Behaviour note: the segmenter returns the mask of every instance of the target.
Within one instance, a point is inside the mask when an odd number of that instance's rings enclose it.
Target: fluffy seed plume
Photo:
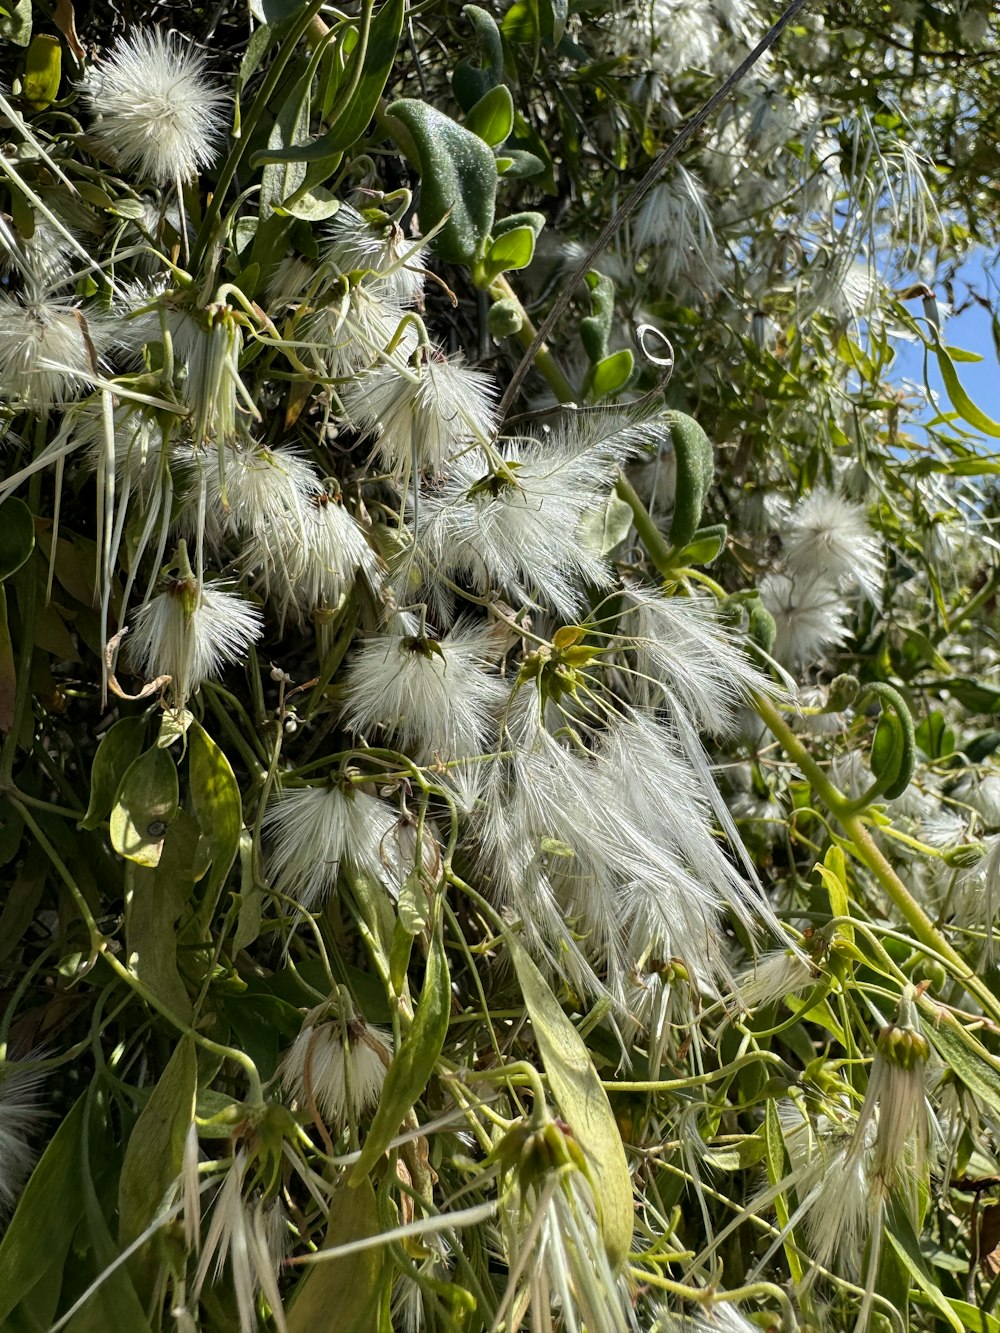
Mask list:
[[[184,47],[174,34],[155,29],[136,28],[129,36],[120,38],[89,82],[88,97],[92,109],[100,118],[91,133],[97,143],[112,154],[123,171],[136,171],[143,177],[163,186],[192,178],[200,168],[212,163],[223,129],[222,110],[228,98],[208,73],[204,58],[196,50]]]
[[[349,1106],[352,1120],[369,1113],[378,1102],[392,1050],[392,1035],[355,1018],[346,1023],[347,1041],[345,1045],[339,1021],[317,1022],[314,1010],[282,1061],[281,1076],[286,1090],[302,1106],[315,1105],[327,1123],[337,1126],[345,1124]]]
[[[128,645],[132,666],[148,678],[171,677],[178,706],[198,689],[205,680],[217,677],[225,667],[242,660],[248,649],[262,635],[263,623],[260,611],[218,581],[198,583],[194,578],[182,576],[169,581],[164,591],[138,610]]]

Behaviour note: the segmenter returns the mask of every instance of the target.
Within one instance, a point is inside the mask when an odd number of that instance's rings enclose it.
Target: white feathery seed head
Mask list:
[[[329,223],[322,258],[343,274],[359,270],[371,270],[375,281],[384,287],[389,296],[403,306],[411,305],[423,290],[422,253],[418,238],[407,238],[401,228],[376,206],[360,212],[349,203],[343,202]]]
[[[869,1123],[876,1121],[875,1139],[868,1172],[873,1185],[886,1195],[891,1189],[909,1187],[926,1165],[931,1129],[931,1121],[925,1086],[925,1072],[930,1053],[929,1042],[920,1030],[913,990],[908,986],[902,995],[898,1020],[885,1026],[878,1035],[865,1100],[860,1113],[856,1137],[862,1137]]]
[[[786,573],[775,571],[763,576],[759,585],[761,600],[774,619],[777,632],[773,652],[778,661],[792,668],[802,668],[823,657],[826,652],[843,644],[847,637],[846,617],[848,609],[836,587],[823,578],[798,579]]]
[[[449,359],[435,349],[417,350],[404,370],[390,364],[380,364],[346,386],[340,395],[351,424],[377,441],[377,451],[386,469],[396,477],[411,473],[414,456],[417,470],[437,473],[450,458],[478,440],[490,440],[496,429],[495,386],[490,376],[465,366],[460,355]]]
[[[175,360],[186,368],[180,387],[183,400],[191,409],[188,428],[196,445],[223,442],[231,444],[237,437],[240,417],[255,413],[239,374],[239,361],[243,340],[242,330],[227,306],[208,311],[194,311],[168,306],[166,317]],[[150,341],[160,337],[159,319],[152,315],[146,320],[145,335]]]
[[[871,602],[880,602],[883,562],[881,545],[869,526],[863,505],[846,500],[832,490],[818,489],[802,499],[792,510],[780,532],[786,565],[796,579],[803,582],[818,578],[845,588],[858,587]]]
[[[723,623],[714,602],[704,597],[666,597],[655,590],[629,585],[624,594],[624,611],[619,621],[624,643],[634,651],[636,676],[634,686],[638,703],[663,702],[664,689],[686,710],[693,724],[714,735],[731,735],[738,722],[740,710],[756,692],[767,696],[774,688],[747,658],[738,639]]]
[[[695,1309],[682,1313],[664,1313],[654,1326],[652,1333],[757,1333],[757,1325],[751,1323],[735,1304],[724,1299],[725,1293],[720,1291],[715,1294],[711,1305],[699,1310]]]
[[[44,1077],[40,1072],[12,1065],[4,1059],[0,1061],[0,1221],[4,1221],[11,1212],[33,1166],[35,1155],[30,1139],[42,1116],[38,1106],[38,1094]]]
[[[86,312],[68,301],[51,297],[26,300],[0,291],[0,394],[12,401],[23,404],[37,411],[44,411],[74,398],[86,388],[89,380],[100,372],[102,355],[111,343],[112,323],[96,310]]]
[[[238,536],[259,543],[272,560],[282,545],[304,543],[305,510],[322,488],[314,467],[292,446],[269,447],[247,439],[234,446],[223,446],[188,459],[198,475],[198,484],[192,487],[179,519],[179,529],[190,542],[197,537],[197,524],[203,520],[207,539],[218,547],[227,536]],[[204,487],[204,510],[202,515],[200,488]]]
[[[613,1271],[600,1229],[598,1207],[589,1178],[580,1165],[580,1150],[553,1121],[532,1132],[518,1125],[511,1133],[512,1151],[500,1145],[501,1156],[515,1163],[501,1196],[501,1228],[511,1280],[501,1308],[512,1306],[526,1314],[530,1306],[530,1328],[549,1333],[556,1327],[574,1333],[639,1333],[628,1278]],[[516,1167],[517,1148],[535,1169],[521,1173]],[[529,1133],[535,1144],[524,1146],[524,1134]]]
[[[114,467],[118,485],[147,496],[162,478],[164,459],[163,426],[143,409],[123,404],[113,411]],[[70,410],[64,418],[64,427],[71,430],[74,441],[86,450],[86,464],[96,471],[106,465],[108,453],[104,410],[100,399],[91,399]]]
[[[258,587],[269,600],[274,599],[281,622],[290,615],[298,619],[316,612],[335,610],[360,577],[376,590],[382,578],[379,558],[367,540],[360,524],[339,499],[317,484],[304,500],[298,513],[289,512],[289,519],[270,529],[261,526],[251,535],[242,555],[242,566],[256,577]],[[304,482],[304,473],[296,479]]]
[[[518,603],[541,602],[570,617],[580,608],[582,590],[586,585],[607,586],[612,579],[608,563],[582,538],[584,518],[605,504],[619,466],[651,437],[652,423],[636,423],[617,413],[599,413],[563,422],[544,439],[505,440],[505,463],[484,473],[475,455],[465,455],[454,463],[437,487],[421,495],[421,529],[417,540],[422,559],[430,571],[469,581],[480,594],[499,589]]]
[[[405,750],[414,750],[422,760],[453,760],[481,754],[494,733],[497,715],[507,695],[507,688],[494,671],[499,648],[493,626],[461,620],[441,640],[419,633],[393,633],[372,638],[356,650],[343,675],[343,724],[351,731],[368,735],[384,728]]]
[[[1000,773],[995,770],[973,770],[966,773],[950,792],[955,800],[969,806],[979,814],[986,828],[990,830],[1000,829]]]
[[[377,1105],[392,1052],[392,1035],[355,1017],[346,1023],[347,1041],[345,1046],[340,1021],[318,1021],[320,1013],[313,1011],[281,1062],[280,1073],[286,1091],[304,1108],[314,1104],[328,1124],[339,1127],[347,1123],[349,1104],[355,1121],[368,1115]]]
[[[275,887],[310,910],[322,903],[334,887],[342,864],[376,880],[395,896],[413,861],[406,863],[398,815],[385,802],[351,786],[335,782],[327,786],[283,789],[270,799],[262,824],[272,846],[268,861]]]
[[[89,103],[99,120],[90,133],[98,144],[113,155],[122,171],[137,171],[140,176],[162,186],[188,180],[201,168],[211,164],[224,131],[223,111],[229,98],[209,73],[204,57],[192,47],[184,46],[179,38],[158,28],[133,28],[129,35],[120,37],[106,58],[88,77],[87,92]]]
[[[741,1007],[751,1011],[777,1003],[789,995],[796,995],[815,987],[820,975],[801,954],[784,949],[774,951],[757,959],[754,966],[736,979],[733,987],[735,996]]]
[[[204,680],[217,678],[226,666],[239,662],[263,631],[262,612],[219,581],[206,581],[200,584],[192,575],[168,579],[164,591],[139,608],[126,646],[133,669],[151,679],[170,676],[178,706],[199,689]]]
[[[336,380],[349,379],[377,362],[395,336],[405,316],[402,306],[378,284],[362,281],[348,287],[344,285],[325,297],[325,302],[316,308],[301,306],[303,314],[297,326],[296,336],[302,348],[321,373]],[[407,325],[396,345],[394,355],[398,364],[403,365],[415,348],[418,335]]]
[[[253,1159],[244,1148],[239,1148],[212,1204],[211,1219],[191,1291],[191,1303],[196,1306],[211,1269],[213,1282],[217,1282],[229,1260],[239,1322],[239,1333],[255,1333],[258,1328],[256,1301],[258,1289],[263,1292],[271,1308],[276,1328],[283,1333],[286,1328],[277,1276],[287,1250],[287,1216],[280,1196],[269,1199],[260,1196],[259,1191],[247,1191]]]

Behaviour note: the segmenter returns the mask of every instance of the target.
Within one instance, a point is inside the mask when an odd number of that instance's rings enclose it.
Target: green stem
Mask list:
[[[853,803],[835,787],[771,701],[759,695],[753,700],[757,712],[787,753],[799,767],[849,838],[856,856],[867,868],[896,907],[919,942],[936,951],[954,967],[966,986],[982,1000],[986,997],[990,1010],[996,1010],[996,1000],[980,983],[965,961],[926,914],[876,844],[858,812],[852,810]]]
[[[17,798],[9,797],[11,803],[18,811],[49,859],[68,891],[87,930],[93,959],[101,956],[116,974],[136,995],[170,1022],[174,1027],[211,1053],[239,1064],[246,1075],[250,1088],[250,1096],[253,1104],[262,1105],[264,1100],[260,1076],[254,1061],[243,1051],[217,1043],[196,1030],[169,1010],[152,990],[124,965],[109,949],[109,940],[102,934],[81,890],[60,856],[25,806]]]
[[[746,1066],[761,1062],[779,1067],[782,1072],[788,1072],[787,1062],[774,1052],[762,1050],[749,1052],[734,1059],[720,1069],[703,1074],[670,1080],[625,1081],[617,1080],[602,1080],[602,1085],[608,1093],[650,1093],[671,1092],[705,1086],[711,1083],[731,1076]]]
[[[668,578],[676,578],[676,572],[672,566],[677,552],[658,529],[638,494],[625,476],[621,473],[615,487],[617,495],[629,505],[633,515],[633,524],[640,539],[654,565],[660,574]]]
[[[561,403],[579,403],[580,397],[561,370],[545,343],[542,343],[534,356],[534,366],[543,376]],[[500,275],[488,286],[488,294],[494,301],[507,300],[514,302],[519,309],[522,321],[517,337],[526,350],[533,344],[537,331],[521,302],[505,276]]]
[[[239,138],[232,147],[221,169],[211,201],[207,209],[193,249],[192,271],[197,272],[198,265],[209,248],[227,192],[234,179],[257,124],[279,82],[300,38],[307,33],[325,0],[312,0],[299,18],[288,38],[282,45],[241,127]]]

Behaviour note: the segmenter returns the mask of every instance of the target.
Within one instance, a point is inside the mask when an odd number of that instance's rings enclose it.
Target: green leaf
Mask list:
[[[612,278],[591,269],[585,279],[590,292],[592,313],[580,322],[580,337],[591,363],[595,364],[607,357],[607,348],[615,309],[615,287]]]
[[[164,837],[171,822],[176,818],[179,802],[179,787],[176,765],[167,750],[154,746],[132,762],[121,779],[110,816],[110,829],[112,845],[119,854],[141,866],[154,867],[158,864],[163,848]]]
[[[1000,688],[990,685],[982,680],[960,677],[951,677],[930,682],[934,687],[946,689],[962,706],[973,712],[991,714],[1000,711]]]
[[[0,732],[8,733],[14,725],[16,701],[16,669],[13,643],[10,630],[6,589],[0,584]]]
[[[228,758],[198,723],[191,725],[189,736],[189,778],[192,808],[208,847],[211,863],[204,894],[206,910],[214,913],[218,897],[238,854],[243,826],[240,790]]]
[[[177,923],[188,908],[193,894],[195,861],[200,840],[198,824],[184,811],[180,811],[167,833],[159,862],[155,868],[131,864],[127,867],[125,926],[126,958],[131,971],[145,983],[172,1015],[186,1023],[191,1017],[191,1001],[177,966]]]
[[[935,351],[941,375],[951,403],[963,420],[991,438],[1000,438],[1000,424],[994,421],[971,400],[961,383],[948,348],[939,342],[935,342]]]
[[[254,154],[250,162],[255,166],[263,162],[314,163],[330,159],[332,172],[335,160],[361,138],[371,121],[393,65],[402,29],[406,0],[387,0],[372,20],[366,50],[355,49],[344,75],[344,85],[350,87],[356,61],[363,61],[361,74],[346,106],[334,110],[333,123],[329,131],[312,142],[272,148]]]
[[[56,37],[46,34],[39,34],[33,37],[26,56],[26,67],[23,82],[23,95],[35,110],[42,110],[57,98],[61,79],[61,44]]]
[[[21,568],[31,555],[35,542],[34,522],[30,509],[17,497],[6,500],[0,508],[0,581],[4,581]]]
[[[308,141],[311,112],[311,93],[312,79],[308,73],[297,81],[282,103],[269,135],[266,153],[257,155],[255,160],[264,162],[260,195],[260,219],[264,220],[276,211],[284,201],[294,195],[304,185],[307,169],[306,163],[289,159],[288,153]]]
[[[919,1246],[919,1241],[907,1216],[900,1208],[890,1207],[890,1217],[882,1233],[915,1283],[927,1296],[932,1306],[943,1316],[945,1323],[957,1333],[963,1333],[962,1322],[942,1293],[929,1271]]]
[[[102,737],[95,754],[91,772],[90,796],[88,808],[78,827],[88,830],[95,829],[111,812],[120,783],[126,771],[142,751],[145,732],[145,717],[137,716],[119,719]]]
[[[66,1326],[67,1333],[106,1333],[110,1329],[128,1329],[130,1333],[152,1333],[127,1268],[113,1266],[120,1253],[108,1227],[104,1200],[120,1165],[107,1096],[96,1080],[86,1094],[86,1120],[78,1145],[77,1191],[82,1194],[85,1214],[74,1238],[73,1253],[83,1259],[77,1271],[88,1288],[100,1276],[100,1283],[91,1289],[83,1306]]]
[[[633,514],[631,507],[615,493],[611,492],[603,509],[590,511],[583,516],[578,532],[579,540],[602,556],[606,556],[624,540],[632,526]]]
[[[523,211],[510,214],[501,219],[495,221],[492,231],[492,238],[495,239],[517,228],[528,227],[532,230],[536,241],[544,228],[546,221],[544,214],[536,211]]]
[[[594,1067],[587,1047],[527,952],[514,936],[505,934],[552,1094],[585,1158],[592,1180],[600,1217],[602,1233],[609,1257],[615,1265],[623,1264],[631,1248],[633,1229],[633,1203],[631,1178],[621,1137],[606,1093]]]
[[[380,1291],[383,1285],[385,1256],[382,1247],[372,1246],[358,1253],[336,1257],[312,1266],[296,1290],[286,1314],[287,1333],[314,1333],[329,1326],[331,1310],[336,1312],[336,1326],[340,1333],[377,1333],[380,1326],[378,1316]],[[380,1234],[376,1195],[367,1176],[361,1185],[353,1190],[342,1185],[334,1192],[329,1209],[330,1222],[320,1252]]]
[[[322,186],[316,186],[315,188],[286,200],[278,212],[311,222],[327,220],[337,212],[341,202]]]
[[[21,46],[27,46],[31,39],[32,27],[32,0],[17,0],[14,4],[7,3],[0,12],[0,37]]]
[[[872,771],[880,783],[880,791],[890,800],[897,798],[906,790],[914,770],[916,755],[916,746],[913,722],[906,702],[896,689],[882,682],[869,687],[879,698],[883,711],[875,732],[870,759]]]
[[[620,393],[626,386],[632,374],[634,366],[634,357],[631,349],[623,349],[602,358],[592,366],[586,378],[586,395],[590,401],[599,402]]]
[[[498,176],[494,154],[481,139],[433,107],[413,99],[400,99],[389,105],[386,114],[400,121],[413,140],[421,178],[420,217],[425,232],[442,224],[436,243],[437,252],[446,263],[467,263],[483,255],[493,226]]]
[[[963,1328],[971,1333],[1000,1333],[1000,1320],[988,1313],[964,1301],[949,1297],[948,1304],[961,1320]],[[931,1302],[921,1300],[921,1303],[931,1304]]]
[[[769,1098],[766,1105],[763,1133],[768,1181],[775,1186],[788,1175],[790,1163],[774,1098]],[[793,1279],[798,1282],[801,1278],[802,1268],[793,1234],[789,1233],[783,1245],[786,1257]],[[790,1211],[786,1194],[782,1192],[775,1197],[775,1214],[780,1227],[785,1228],[789,1223]]]
[[[954,731],[948,725],[942,712],[934,710],[920,723],[915,732],[916,743],[928,759],[944,758],[954,752],[956,739]]]
[[[118,1239],[123,1248],[139,1237],[154,1220],[172,1184],[181,1174],[186,1136],[194,1118],[197,1083],[197,1063],[193,1039],[184,1036],[178,1045],[135,1124],[128,1140],[118,1188]],[[129,1264],[135,1279],[146,1296],[155,1277],[155,1243],[152,1238]]]
[[[935,1021],[925,1024],[925,1033],[954,1074],[978,1097],[996,1113],[1000,1112],[1000,1073],[991,1062],[985,1049],[977,1039],[963,1028],[957,1018],[946,1011],[935,1008]]]
[[[677,555],[677,564],[687,566],[710,565],[719,555],[725,546],[728,534],[726,524],[715,524],[696,531],[692,539]]]
[[[63,1120],[31,1175],[0,1245],[0,1327],[4,1327],[9,1316],[40,1283],[54,1286],[57,1299],[64,1264],[74,1233],[83,1214],[84,1204],[76,1182],[80,1140],[86,1117],[86,1097],[85,1093],[75,1104]]]
[[[522,149],[512,148],[505,148],[503,156],[497,158],[497,170],[506,179],[530,179],[540,175],[546,171],[546,163],[535,154]]]
[[[513,127],[514,110],[511,92],[506,85],[500,84],[489,91],[478,101],[466,115],[465,128],[478,136],[493,148],[501,144],[509,137]]]
[[[492,240],[489,246],[484,267],[489,282],[505,271],[521,269],[528,267],[533,257],[535,244],[535,234],[529,226],[515,228]]]
[[[710,441],[702,428],[693,418],[677,411],[671,411],[665,415],[675,453],[677,477],[674,512],[669,533],[671,542],[677,547],[684,547],[693,537],[698,528],[705,499],[714,474],[714,452]]]
[[[461,12],[471,23],[475,31],[473,59],[464,58],[456,64],[452,77],[452,90],[462,110],[467,112],[489,92],[500,83],[503,77],[503,45],[499,29],[491,14],[477,5],[467,3]]]
[[[423,986],[413,1021],[388,1069],[376,1113],[359,1158],[348,1180],[349,1185],[356,1187],[367,1179],[368,1174],[381,1157],[407,1115],[426,1088],[441,1054],[451,1014],[451,995],[449,971],[440,931],[435,931],[431,942]]]

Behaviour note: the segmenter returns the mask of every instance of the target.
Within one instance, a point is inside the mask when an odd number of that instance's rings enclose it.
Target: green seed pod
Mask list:
[[[386,114],[400,121],[408,132],[417,153],[421,182],[419,211],[423,230],[429,231],[447,218],[436,239],[437,254],[446,262],[468,264],[483,254],[493,226],[498,175],[493,153],[483,140],[431,106],[414,99],[399,99],[388,106]]]
[[[714,474],[714,453],[712,445],[701,426],[692,418],[680,412],[670,411],[666,417],[675,453],[677,477],[674,512],[669,533],[670,541],[679,548],[687,545],[699,527],[704,501]]]
[[[748,616],[748,627],[750,638],[765,652],[770,654],[773,648],[776,637],[777,629],[774,618],[758,597],[750,606]]]
[[[521,306],[517,301],[510,298],[503,298],[491,306],[487,318],[488,329],[493,338],[499,340],[517,334],[523,325],[523,314]]]
[[[591,269],[585,279],[590,291],[592,313],[580,322],[580,337],[590,361],[595,364],[607,356],[609,339],[614,310],[615,287],[611,278]]]
[[[884,782],[882,793],[889,800],[895,799],[905,791],[912,777],[916,760],[916,745],[912,718],[905,701],[898,691],[887,685],[880,684],[873,688],[883,708],[882,716],[877,726],[870,757],[871,769],[876,778]]]

